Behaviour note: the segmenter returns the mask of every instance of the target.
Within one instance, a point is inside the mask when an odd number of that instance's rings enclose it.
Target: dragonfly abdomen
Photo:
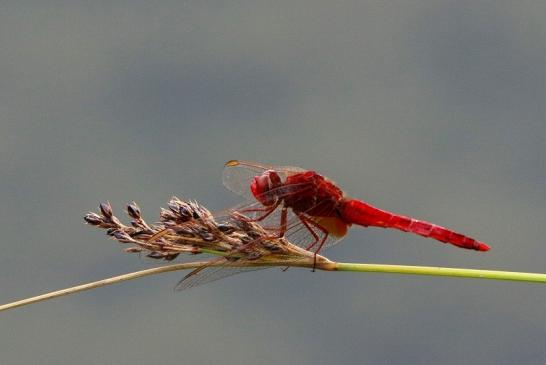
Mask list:
[[[489,246],[482,242],[476,240],[472,238],[451,230],[428,222],[415,219],[399,215],[393,214],[388,226],[385,228],[390,228],[390,227],[417,234],[425,237],[432,238],[444,243],[448,243],[462,248],[480,251],[489,251]]]
[[[386,228],[394,228],[402,231],[416,234],[467,249],[471,249],[479,251],[488,251],[490,246],[472,238],[446,228],[424,221],[419,220],[405,216],[392,213],[379,209],[361,201],[355,200],[344,200],[341,205],[340,210],[341,216],[347,223],[356,224],[364,226],[372,226]]]

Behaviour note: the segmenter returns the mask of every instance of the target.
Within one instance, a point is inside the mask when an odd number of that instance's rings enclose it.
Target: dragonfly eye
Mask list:
[[[281,178],[280,177],[278,173],[272,170],[268,171],[265,173],[269,176],[270,182],[270,189],[276,188],[281,186],[282,184]]]
[[[264,205],[269,206],[275,204],[277,198],[274,193],[268,194],[271,190],[281,186],[282,182],[280,176],[274,171],[266,171],[261,175],[255,176],[251,184],[251,191],[255,198],[259,201]]]

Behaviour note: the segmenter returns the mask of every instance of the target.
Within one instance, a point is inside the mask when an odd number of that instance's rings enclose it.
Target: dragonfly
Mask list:
[[[491,248],[485,243],[450,229],[425,221],[380,209],[364,201],[348,197],[333,181],[315,171],[289,166],[277,166],[248,161],[231,160],[226,163],[223,174],[223,184],[230,190],[252,202],[233,208],[239,213],[246,215],[251,222],[267,222],[266,227],[281,237],[290,235],[290,242],[318,254],[324,247],[330,247],[337,243],[345,236],[352,225],[367,227],[391,228],[429,238],[461,248],[484,252]]]
[[[485,252],[491,249],[487,244],[447,228],[432,223],[383,210],[361,200],[350,198],[331,180],[315,171],[291,166],[276,166],[247,161],[231,160],[225,164],[222,179],[225,187],[244,198],[244,203],[214,215],[218,217],[224,214],[244,218],[249,222],[258,223],[268,233],[267,241],[276,238],[283,238],[290,244],[313,253],[315,263],[319,252],[336,244],[346,235],[351,226],[390,228],[419,235],[462,248]],[[244,272],[263,269],[266,267],[230,267],[230,260],[229,256],[215,259],[186,275],[174,289],[181,290],[211,282],[229,276]]]

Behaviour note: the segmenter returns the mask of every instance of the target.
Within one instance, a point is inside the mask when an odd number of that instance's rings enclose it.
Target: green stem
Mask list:
[[[438,267],[416,266],[394,265],[372,264],[348,263],[335,263],[333,270],[340,271],[363,272],[391,273],[400,274],[439,276],[484,279],[512,281],[518,281],[538,283],[546,283],[546,274],[536,273],[516,272],[455,268]]]

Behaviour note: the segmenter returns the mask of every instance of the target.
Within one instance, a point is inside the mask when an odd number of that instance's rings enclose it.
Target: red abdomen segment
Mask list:
[[[440,226],[427,222],[388,212],[377,208],[358,200],[342,200],[339,210],[343,220],[347,223],[356,224],[363,226],[372,226],[386,228],[393,228],[431,238],[463,248],[481,251],[488,251],[490,248],[487,244]]]

